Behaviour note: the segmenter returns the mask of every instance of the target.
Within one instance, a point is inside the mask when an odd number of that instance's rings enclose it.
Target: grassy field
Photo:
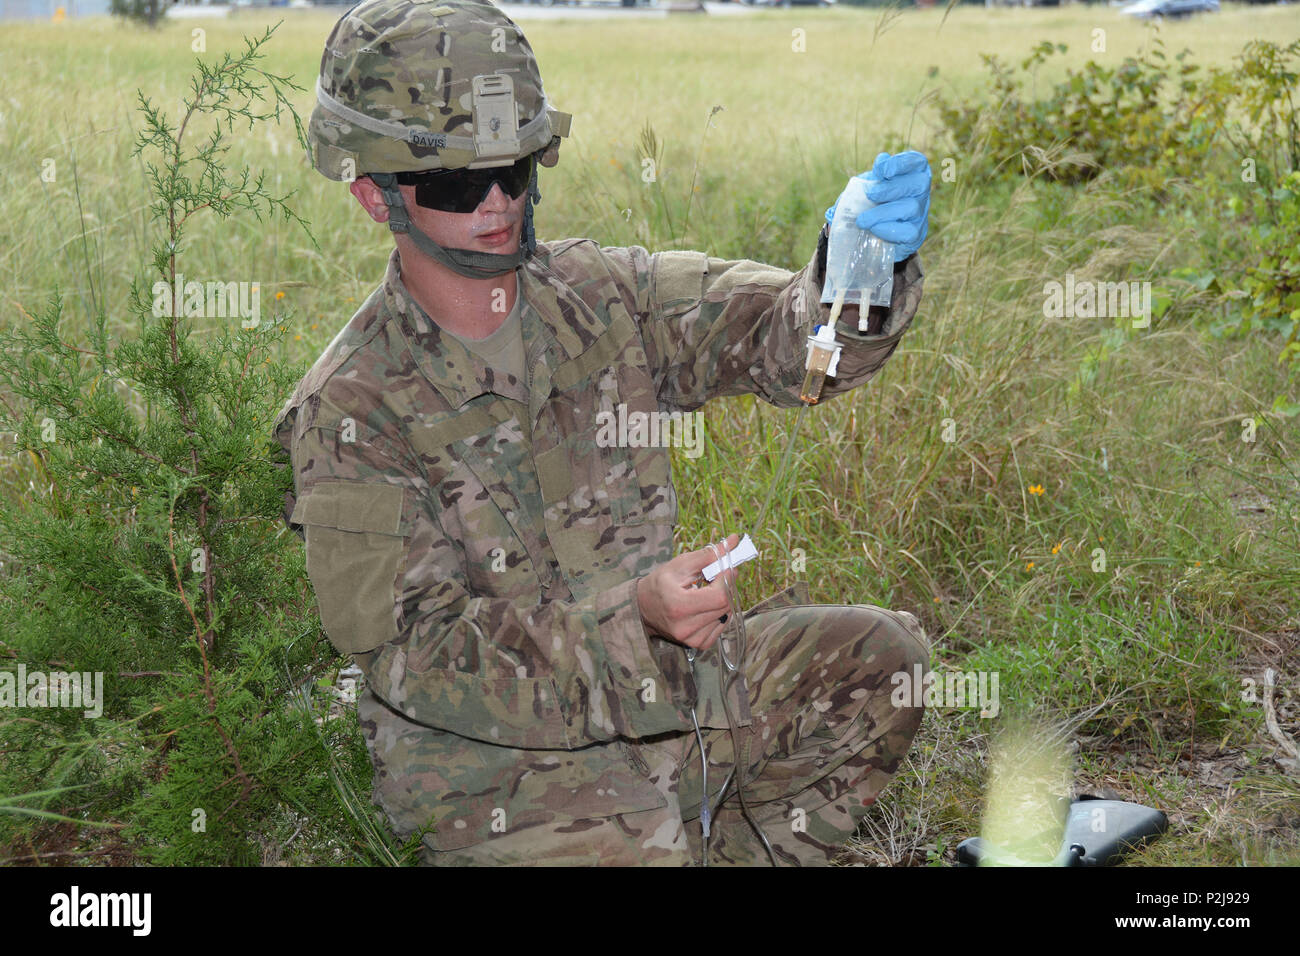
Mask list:
[[[1137,861],[1160,864],[1300,863],[1300,784],[1279,765],[1259,697],[1242,691],[1278,669],[1278,723],[1294,736],[1300,717],[1297,420],[1267,413],[1286,383],[1274,340],[1210,338],[1202,320],[1224,304],[1189,294],[1169,274],[1214,265],[1195,194],[1170,204],[1102,182],[1066,190],[1031,181],[999,191],[963,175],[969,160],[944,143],[931,92],[962,98],[984,87],[983,52],[1017,63],[1042,39],[1070,46],[1038,79],[1045,86],[1088,59],[1116,63],[1152,41],[1152,32],[1104,7],[1043,11],[916,11],[884,24],[878,11],[801,9],[716,18],[524,22],[554,104],[575,116],[558,168],[544,172],[537,230],[543,239],[585,235],[610,245],[693,248],[800,269],[812,254],[822,215],[849,175],[869,168],[878,150],[923,149],[936,170],[924,300],[911,332],[878,380],[807,415],[765,528],[752,526],[785,448],[794,415],[738,398],[708,408],[706,455],[675,458],[685,549],[746,529],[765,552],[741,586],[750,602],[803,576],[818,600],[868,602],[915,611],[932,637],[936,668],[999,673],[1001,716],[987,720],[971,710],[931,709],[906,767],[867,819],[850,861],[912,865],[951,860],[956,841],[979,832],[992,751],[1002,729],[1028,717],[1039,732],[1006,759],[1012,773],[1037,748],[1057,751],[1077,792],[1100,792],[1166,809],[1175,827]],[[102,21],[7,25],[0,42],[1,275],[6,323],[61,286],[73,311],[118,300],[147,265],[144,170],[128,153],[138,122],[135,91],[179,111],[200,27],[209,57],[274,21],[261,13],[165,25],[153,33]],[[307,367],[378,281],[392,243],[346,193],[308,168],[288,123],[242,135],[230,161],[266,169],[272,190],[290,192],[316,240],[280,223],[222,228],[213,220],[191,238],[186,271],[261,282],[263,297],[292,328],[289,357]],[[1176,294],[1179,305],[1142,334],[1118,334],[1108,319],[1044,318],[1042,286],[1070,274],[1140,280]],[[1225,65],[1253,37],[1286,43],[1300,36],[1291,8],[1228,8],[1220,15],[1160,27],[1170,54],[1187,46],[1201,65]],[[286,11],[265,67],[311,88],[333,13]],[[641,182],[641,156],[657,156],[658,183]],[[4,479],[5,493],[20,494],[27,477],[17,470]],[[1243,441],[1243,418],[1260,419],[1254,441]],[[305,90],[294,98],[305,119],[312,101]]]

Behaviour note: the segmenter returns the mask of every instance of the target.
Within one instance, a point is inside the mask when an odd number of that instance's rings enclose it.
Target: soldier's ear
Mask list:
[[[352,181],[349,187],[350,191],[374,221],[381,223],[388,221],[389,215],[388,208],[384,200],[382,192],[369,176],[362,176]]]

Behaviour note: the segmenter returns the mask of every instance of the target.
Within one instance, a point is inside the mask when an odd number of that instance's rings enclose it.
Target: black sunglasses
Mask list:
[[[435,210],[462,214],[474,212],[486,197],[494,184],[499,183],[509,199],[517,199],[526,190],[534,172],[535,157],[531,153],[511,165],[478,169],[458,169],[396,173],[396,182],[415,187],[415,200],[419,206]]]

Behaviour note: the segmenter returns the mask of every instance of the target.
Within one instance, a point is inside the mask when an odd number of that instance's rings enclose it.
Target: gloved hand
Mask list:
[[[918,151],[910,150],[892,156],[884,151],[878,155],[871,170],[858,176],[872,182],[867,191],[867,197],[876,205],[858,216],[857,225],[884,240],[895,243],[895,262],[901,261],[917,251],[927,236],[930,199],[931,171],[926,157]],[[826,221],[831,223],[838,201],[826,211]]]

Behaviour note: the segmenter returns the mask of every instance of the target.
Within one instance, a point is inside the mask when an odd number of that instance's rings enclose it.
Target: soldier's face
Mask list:
[[[511,200],[498,183],[493,185],[490,191],[474,212],[461,214],[429,209],[417,205],[415,201],[415,186],[399,186],[408,213],[417,227],[441,246],[500,254],[506,254],[518,247],[527,193],[523,193],[516,199]]]

